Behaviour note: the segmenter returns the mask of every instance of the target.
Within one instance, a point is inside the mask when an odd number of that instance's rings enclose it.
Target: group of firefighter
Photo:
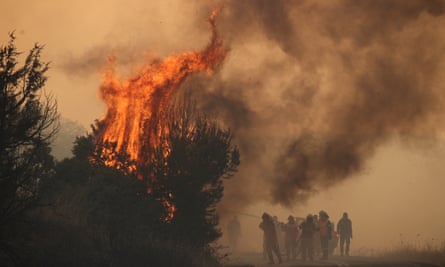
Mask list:
[[[352,222],[345,211],[337,225],[337,232],[334,231],[334,225],[329,219],[329,215],[323,210],[316,215],[309,214],[306,218],[296,218],[290,215],[287,223],[279,222],[277,216],[272,216],[265,212],[262,216],[262,220],[259,226],[263,233],[263,252],[264,258],[268,257],[270,263],[274,263],[274,253],[280,264],[282,260],[280,248],[284,243],[285,253],[287,261],[296,260],[299,254],[302,260],[314,260],[314,254],[322,253],[321,260],[327,260],[329,253],[329,241],[334,238],[340,238],[340,256],[349,256],[350,244],[352,237]],[[237,229],[238,235],[240,230],[239,223],[235,217],[232,221],[232,230]],[[233,239],[234,235],[229,233],[229,239]],[[237,231],[228,231],[233,233]]]
[[[293,216],[288,216],[288,222],[284,224],[279,222],[276,216],[272,216],[267,213],[263,213],[262,217],[262,221],[259,226],[264,231],[264,252],[268,257],[270,263],[274,263],[273,254],[275,254],[281,264],[282,260],[279,245],[281,236],[280,232],[284,232],[284,244],[287,260],[295,260],[300,253],[302,260],[314,260],[314,255],[316,248],[320,248],[322,256],[321,260],[327,260],[329,253],[329,242],[334,236],[334,224],[329,220],[329,215],[323,210],[318,213],[318,216],[309,214],[299,225]],[[337,233],[340,239],[340,252],[341,256],[345,255],[349,257],[350,241],[352,238],[352,223],[345,211],[337,226]]]

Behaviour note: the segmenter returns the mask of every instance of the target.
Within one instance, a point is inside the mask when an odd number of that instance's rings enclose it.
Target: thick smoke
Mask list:
[[[193,88],[203,111],[218,114],[233,131],[242,153],[242,167],[236,178],[227,183],[223,208],[233,207],[234,203],[247,203],[258,200],[267,200],[287,206],[295,206],[322,189],[341,182],[362,171],[377,148],[392,138],[407,136],[434,138],[444,130],[442,119],[444,112],[445,30],[444,1],[402,0],[366,1],[287,1],[246,0],[226,2],[226,10],[219,19],[218,26],[231,49],[229,59],[216,79],[189,82],[186,86]]]
[[[426,137],[431,139],[443,133],[445,66],[445,1],[427,0],[312,0],[300,1],[278,0],[219,0],[225,7],[217,20],[217,28],[230,51],[229,56],[214,76],[197,75],[183,84],[182,92],[191,94],[202,110],[219,117],[224,124],[232,129],[235,136],[234,142],[240,147],[242,164],[235,178],[227,181],[221,211],[237,210],[259,200],[269,201],[287,206],[296,206],[327,187],[337,184],[362,172],[378,147],[397,137]],[[209,32],[204,20],[215,6],[215,2],[192,1],[185,4],[178,1],[182,16],[177,18],[177,13],[171,12],[171,2],[164,4],[151,4],[137,16],[129,14],[119,24],[138,16],[138,27],[136,31],[123,31],[112,35],[106,43],[85,52],[81,60],[69,59],[62,67],[71,73],[100,68],[107,53],[116,48],[120,63],[131,65],[140,51],[148,49],[161,58],[168,54],[201,49],[208,42]],[[144,15],[148,9],[165,12],[167,18],[155,23]],[[147,36],[139,40],[133,36]],[[167,24],[177,19],[180,23]]]

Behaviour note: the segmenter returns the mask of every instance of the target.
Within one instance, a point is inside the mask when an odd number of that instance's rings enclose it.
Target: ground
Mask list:
[[[263,259],[262,253],[241,253],[236,255],[231,255],[229,260],[227,258],[226,267],[250,267],[277,266],[294,266],[298,267],[309,266],[322,266],[326,267],[330,266],[341,267],[369,267],[373,266],[386,267],[440,267],[437,265],[426,263],[409,261],[401,259],[396,260],[374,257],[365,257],[353,256],[347,257],[331,256],[329,260],[325,260],[303,261],[300,259],[288,262],[286,261],[279,265],[276,260],[274,264],[268,264],[268,261]]]

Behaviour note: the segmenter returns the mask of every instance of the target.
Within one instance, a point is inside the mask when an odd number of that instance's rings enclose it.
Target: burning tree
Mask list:
[[[169,109],[163,119],[162,127],[169,127],[169,131],[160,136],[160,141],[163,145],[152,150],[152,162],[144,166],[138,166],[137,175],[142,175],[143,179],[137,179],[136,172],[127,172],[128,168],[134,164],[125,153],[115,153],[114,158],[119,160],[121,169],[117,170],[115,166],[107,166],[107,161],[96,157],[91,165],[93,152],[99,148],[108,151],[116,148],[110,144],[101,145],[94,142],[94,134],[77,138],[73,151],[74,157],[57,163],[55,175],[44,180],[42,184],[42,201],[53,205],[39,208],[37,215],[42,216],[35,225],[51,223],[49,227],[38,227],[44,230],[33,231],[30,263],[40,265],[63,265],[75,263],[82,266],[99,265],[121,265],[141,266],[145,265],[162,266],[219,266],[208,244],[219,236],[215,206],[222,196],[223,190],[223,179],[229,177],[235,172],[239,162],[239,154],[237,148],[231,145],[231,132],[218,127],[217,123],[204,117],[191,112],[183,106],[174,106]],[[147,184],[151,191],[147,194]]]
[[[155,181],[152,185],[152,193],[165,202],[167,213],[165,219],[171,223],[174,229],[173,234],[196,246],[203,246],[215,240],[220,236],[220,232],[216,228],[218,221],[215,209],[217,204],[223,196],[223,179],[231,177],[240,163],[238,148],[231,145],[232,135],[230,131],[219,128],[216,122],[207,119],[202,115],[194,116],[192,109],[172,107],[162,126],[170,130],[160,138],[162,145],[154,150],[154,158],[146,169],[146,177],[155,177]]]
[[[231,145],[231,131],[219,129],[216,123],[201,116],[193,116],[191,110],[187,105],[177,106],[170,104],[183,81],[192,74],[199,71],[204,71],[210,74],[225,60],[227,51],[217,33],[215,21],[220,9],[213,11],[208,20],[212,33],[210,41],[206,48],[199,52],[185,52],[181,54],[168,56],[163,60],[152,60],[128,79],[119,80],[114,72],[113,64],[104,74],[104,80],[100,89],[101,95],[107,106],[106,115],[97,122],[94,133],[97,146],[92,160],[117,169],[125,173],[135,175],[146,183],[148,193],[156,197],[165,206],[165,214],[161,217],[165,222],[169,222],[171,233],[178,239],[201,247],[218,238],[220,234],[216,228],[218,222],[215,211],[215,205],[221,199],[223,192],[223,178],[229,177],[235,172],[239,162],[239,154],[237,148]]]
[[[207,20],[212,30],[212,37],[206,48],[200,52],[187,52],[177,55],[171,55],[162,60],[156,59],[145,65],[130,78],[123,80],[119,80],[114,71],[114,59],[110,67],[104,71],[104,80],[100,89],[101,96],[107,105],[107,110],[105,115],[100,121],[99,131],[96,135],[98,144],[108,143],[113,144],[116,152],[123,152],[129,155],[130,159],[135,161],[142,166],[149,164],[152,156],[150,152],[156,147],[160,145],[160,136],[165,129],[161,128],[161,122],[171,100],[183,81],[192,74],[199,71],[204,71],[210,74],[222,63],[226,56],[227,51],[217,33],[215,21],[220,9],[216,9]],[[97,151],[105,157],[109,166],[115,165],[119,162],[108,155],[110,151]]]
[[[163,266],[157,262],[162,263],[158,245],[154,240],[163,240],[159,227],[163,226],[159,218],[161,216],[163,207],[153,196],[146,193],[146,186],[143,181],[137,179],[134,175],[124,174],[120,171],[96,161],[97,164],[91,164],[91,155],[96,146],[92,134],[76,138],[73,150],[73,157],[57,162],[54,175],[42,180],[40,202],[46,204],[39,206],[30,218],[32,223],[27,231],[32,233],[27,238],[27,246],[21,249],[21,253],[24,257],[24,265],[49,266],[64,266],[68,265],[85,266],[122,266],[126,265],[135,266],[141,266],[147,263],[147,259],[156,266]]]

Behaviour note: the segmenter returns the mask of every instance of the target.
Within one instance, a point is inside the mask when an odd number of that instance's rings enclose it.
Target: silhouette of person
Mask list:
[[[322,257],[321,259],[327,260],[328,258],[328,251],[329,240],[331,239],[332,231],[332,225],[330,221],[329,222],[329,217],[327,213],[323,210],[319,212],[319,226],[318,228],[320,237],[320,241],[322,253]]]
[[[277,237],[277,241],[278,247],[281,253],[281,249],[285,248],[284,247],[284,240],[282,231],[284,223],[280,222],[277,216],[272,216],[272,219],[274,223],[276,231]]]
[[[290,259],[295,260],[296,256],[296,249],[298,233],[299,233],[298,226],[295,221],[294,217],[290,215],[288,218],[288,223],[286,223],[283,227],[285,243],[285,247],[286,251],[287,261],[290,261]]]
[[[269,263],[274,263],[273,254],[274,252],[280,263],[282,262],[277,240],[277,230],[273,221],[272,217],[268,214],[267,213],[263,213],[262,217],[262,221],[259,226],[263,231],[264,233],[264,243],[265,249],[269,258]]]
[[[317,258],[320,254],[321,249],[320,238],[319,232],[317,231],[314,235],[314,253]],[[319,219],[317,214],[312,214],[313,222],[315,225],[318,230],[319,224]]]
[[[350,242],[352,238],[352,222],[349,218],[347,212],[344,212],[342,217],[339,221],[337,225],[337,231],[340,236],[340,246],[341,256],[343,256],[345,251],[347,257],[348,255],[349,257],[350,243]],[[344,252],[344,246],[346,242],[346,249]]]
[[[305,261],[308,256],[311,261],[313,260],[314,248],[314,234],[315,234],[317,230],[313,220],[313,216],[309,214],[306,218],[306,220],[299,226],[301,230],[300,241],[301,239],[301,249],[302,259]]]

